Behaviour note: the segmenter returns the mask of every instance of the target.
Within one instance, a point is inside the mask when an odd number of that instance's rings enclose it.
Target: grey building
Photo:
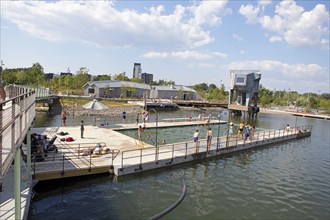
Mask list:
[[[142,69],[141,67],[141,63],[134,63],[133,72],[133,78],[141,78]]]
[[[95,98],[99,98],[103,97],[108,98],[121,98],[130,97],[139,98],[143,97],[143,94],[150,91],[150,86],[145,84],[138,83],[125,81],[111,80],[108,80],[104,81],[90,81],[86,83],[83,87],[83,92],[85,96],[94,96]]]
[[[86,83],[83,87],[83,94],[86,96],[92,96],[96,98],[122,98],[126,97],[135,98],[142,98],[145,94],[147,98],[154,99],[169,99],[192,100],[199,100],[198,95],[196,91],[188,87],[179,85],[177,86],[152,86],[145,84],[125,81],[109,80],[104,81],[90,81]]]
[[[195,90],[185,86],[179,85],[173,85],[171,86],[151,86],[150,95],[148,96],[152,99],[159,99],[157,98],[164,99],[170,99],[189,100],[196,100],[198,99],[198,95],[196,91]]]
[[[257,106],[258,96],[259,84],[261,77],[260,70],[230,70],[230,85],[229,102],[228,109],[246,111],[250,111],[253,106]]]
[[[144,83],[149,84],[153,82],[153,74],[143,73],[141,75],[141,79],[142,79]]]

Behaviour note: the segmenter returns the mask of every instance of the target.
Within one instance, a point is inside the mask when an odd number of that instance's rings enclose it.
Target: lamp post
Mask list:
[[[220,110],[218,117],[219,118],[218,129],[217,145],[217,151],[219,148],[219,143],[220,129],[220,125],[221,115],[223,110]]]
[[[155,109],[151,109],[148,111],[154,111],[156,115],[156,135],[155,139],[156,139],[155,143],[156,151],[155,160],[158,161],[158,156],[159,152],[158,145],[158,114],[156,110]]]

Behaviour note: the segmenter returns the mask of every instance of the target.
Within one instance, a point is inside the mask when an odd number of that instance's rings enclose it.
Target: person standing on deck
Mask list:
[[[64,127],[66,127],[66,113],[64,109],[62,109],[61,117],[62,121]]]
[[[251,143],[251,139],[248,137],[250,137],[250,132],[249,125],[246,125],[244,129],[244,139],[243,143],[245,144],[246,140],[249,138]]]
[[[198,153],[197,145],[198,143],[199,132],[197,128],[194,134],[194,145],[196,149],[196,153]]]
[[[142,145],[142,134],[144,130],[141,125],[140,125],[138,129],[138,138],[141,145]]]
[[[123,124],[126,124],[126,112],[124,110],[122,113]]]
[[[243,132],[245,125],[245,123],[243,122],[241,122],[238,127],[238,135],[241,135],[242,139],[243,137],[243,133],[245,132]]]
[[[139,114],[138,112],[135,118],[136,124],[137,126],[139,123]]]
[[[234,130],[233,132],[234,129],[234,126],[233,122],[230,122],[229,133],[229,135],[233,135],[234,134]]]
[[[212,132],[211,128],[208,128],[207,133],[207,151],[209,151],[211,146]]]
[[[85,138],[83,137],[84,135],[84,122],[85,121],[81,120],[81,129],[80,127],[81,133],[81,138]]]

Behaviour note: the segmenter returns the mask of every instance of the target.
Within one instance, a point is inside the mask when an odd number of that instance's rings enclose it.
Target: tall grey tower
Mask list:
[[[141,78],[141,71],[142,73],[141,63],[134,63],[133,74],[133,78]]]

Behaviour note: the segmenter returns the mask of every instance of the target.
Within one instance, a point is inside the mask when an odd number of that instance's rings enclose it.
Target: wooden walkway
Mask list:
[[[288,131],[282,130],[273,130],[260,132],[256,133],[253,139],[244,144],[242,138],[228,138],[226,137],[214,138],[209,149],[206,148],[206,140],[201,140],[198,145],[198,154],[196,154],[196,148],[193,142],[188,142],[165,145],[157,147],[144,143],[140,146],[137,140],[117,132],[118,129],[137,129],[136,124],[122,126],[117,125],[113,128],[107,127],[85,126],[85,130],[84,139],[80,138],[80,127],[60,127],[56,129],[57,132],[68,132],[70,136],[76,140],[71,143],[60,141],[58,137],[55,143],[59,150],[58,154],[54,152],[49,153],[45,161],[33,163],[33,169],[35,180],[46,180],[102,173],[113,172],[118,176],[149,170],[186,162],[193,160],[241,150],[241,148],[249,148],[296,138],[299,134],[299,130],[292,130]],[[87,147],[92,147],[101,142],[111,149],[110,153],[98,156],[82,156],[78,152]],[[158,127],[166,127],[194,125],[206,122],[194,121],[183,121],[181,122],[158,122]],[[33,129],[33,132],[45,134],[49,136],[55,135],[54,129],[44,128]],[[157,125],[153,122],[147,124],[149,128],[155,127]],[[219,120],[214,120],[210,123],[219,123]],[[311,134],[305,130],[304,134]],[[51,129],[53,133],[48,133]],[[222,120],[220,123],[226,123]]]

